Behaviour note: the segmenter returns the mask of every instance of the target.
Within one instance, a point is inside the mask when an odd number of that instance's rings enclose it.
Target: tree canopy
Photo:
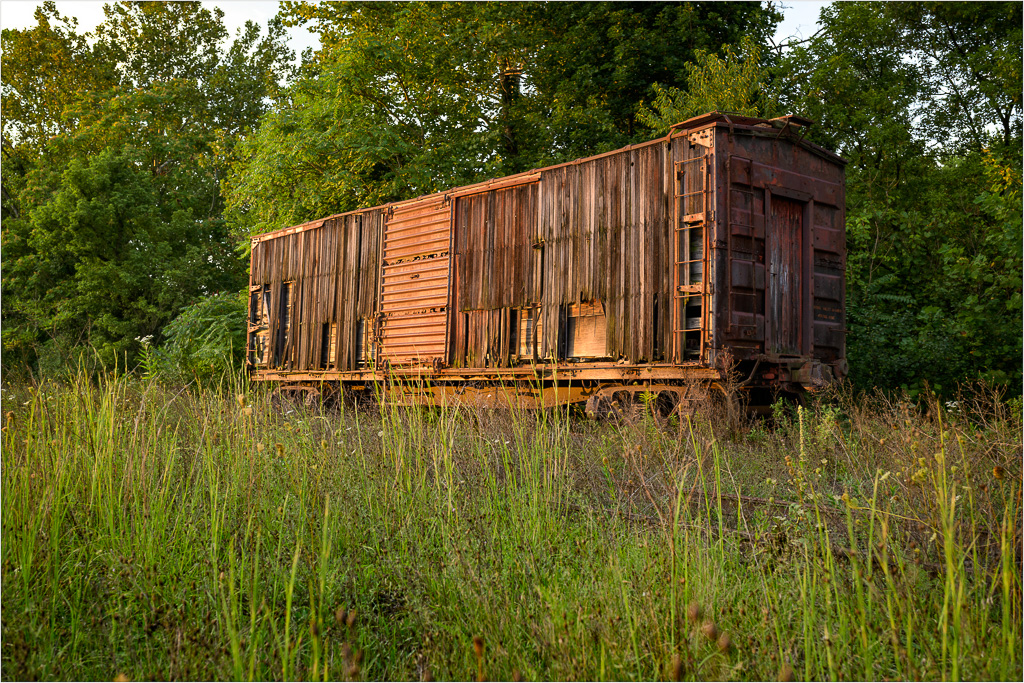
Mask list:
[[[157,335],[186,304],[219,291],[236,291],[244,285],[244,266],[237,257],[223,219],[220,183],[231,161],[235,142],[254,128],[289,71],[291,54],[283,42],[284,29],[278,20],[263,30],[250,22],[229,44],[222,13],[194,3],[123,3],[105,6],[106,20],[91,34],[77,34],[75,21],[61,16],[51,1],[37,9],[35,28],[3,31],[3,340],[8,359],[34,360],[42,346],[59,350],[89,343],[106,364],[138,351],[138,336]]]
[[[653,137],[678,120],[712,109],[759,115],[800,114],[816,121],[809,139],[847,158],[848,351],[855,384],[920,391],[926,381],[943,389],[979,377],[1021,388],[1021,270],[1022,20],[1020,3],[834,3],[824,8],[816,36],[779,49],[770,40],[781,15],[774,3],[313,3],[283,2],[278,17],[263,29],[250,23],[237,36],[227,36],[220,11],[192,3],[119,3],[106,7],[106,20],[89,35],[47,1],[37,10],[34,28],[3,31],[3,350],[32,363],[44,350],[90,343],[107,359],[141,349],[135,338],[195,327],[167,323],[193,303],[182,320],[205,320],[216,313],[244,283],[244,262],[234,255],[252,233],[597,153]],[[293,72],[284,30],[305,24],[322,42]]]
[[[780,65],[778,74],[784,106],[818,120],[809,137],[847,157],[848,345],[852,377],[861,386],[903,387],[915,393],[927,382],[949,390],[959,381],[982,378],[1021,387],[1021,28],[1020,3],[834,3],[821,11],[821,31],[813,40],[790,51]]]
[[[605,151],[649,138],[652,130],[639,119],[644,99],[656,96],[654,86],[685,87],[688,64],[704,53],[747,39],[762,46],[780,16],[771,6],[747,3],[357,3],[311,4],[284,2],[282,14],[285,23],[305,23],[321,37],[322,49],[309,60],[285,99],[240,151],[244,161],[235,167],[228,184],[229,218],[241,234],[274,228],[322,215],[412,196]]]

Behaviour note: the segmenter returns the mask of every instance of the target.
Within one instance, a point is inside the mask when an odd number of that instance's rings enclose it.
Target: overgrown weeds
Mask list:
[[[565,409],[540,412],[403,408],[274,410],[266,393],[243,385],[179,391],[125,376],[94,381],[82,377],[8,388],[3,394],[3,670],[5,678],[90,678],[467,679],[832,678],[1019,679],[1021,675],[1021,405],[976,392],[949,406],[841,396],[807,408],[776,407],[774,419],[734,432],[698,415],[671,423],[644,418],[633,424],[588,422]]]

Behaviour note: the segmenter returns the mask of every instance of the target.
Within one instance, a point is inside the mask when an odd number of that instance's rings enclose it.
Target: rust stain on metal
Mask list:
[[[794,117],[766,120],[712,113],[675,125],[667,137],[613,152],[403,202],[330,217],[253,238],[248,360],[253,379],[366,383],[393,374],[430,379],[444,386],[416,395],[440,397],[460,396],[460,382],[547,382],[535,396],[578,402],[602,392],[658,378],[660,390],[685,396],[671,387],[723,375],[725,359],[745,378],[744,389],[810,390],[845,374],[844,160],[802,140],[808,121]]]

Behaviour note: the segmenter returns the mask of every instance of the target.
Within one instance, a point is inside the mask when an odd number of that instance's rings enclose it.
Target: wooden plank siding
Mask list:
[[[697,366],[713,368],[722,350],[752,366],[774,352],[766,334],[785,340],[783,357],[798,354],[834,364],[845,358],[845,268],[844,161],[803,141],[790,124],[716,114],[699,117],[665,138],[581,160],[398,203],[342,214],[253,238],[250,300],[263,307],[250,313],[250,335],[265,335],[269,351],[249,356],[253,370],[331,378],[387,365],[421,373],[463,370],[478,377],[517,366]],[[799,291],[773,299],[768,275],[773,267],[800,268]],[[765,237],[782,215],[771,210],[773,195],[786,210],[789,233],[773,252]],[[765,264],[775,252],[787,254],[785,263]]]
[[[275,362],[271,353],[265,358],[277,368],[285,370],[320,370],[323,354],[323,326],[334,324],[334,357],[329,359],[329,367],[338,370],[356,370],[361,362],[358,356],[360,320],[373,319],[377,305],[377,272],[379,268],[379,238],[384,212],[381,208],[364,212],[325,219],[320,226],[280,238],[259,241],[252,250],[251,269],[251,286],[270,285],[269,310],[269,338],[276,341],[284,334],[282,300],[285,283],[290,283],[289,317],[291,321],[280,360]]]
[[[568,311],[572,305],[598,302],[605,309],[607,352],[601,355],[634,363],[662,360],[670,342],[670,327],[664,323],[669,313],[671,253],[667,243],[671,217],[666,170],[671,168],[668,143],[660,143],[542,172],[538,182],[458,198],[455,211],[456,303],[459,319],[453,329],[454,365],[461,367],[504,366],[517,354],[514,339],[519,320],[516,311],[539,303],[543,337],[538,342],[539,358],[564,359]],[[483,315],[485,311],[504,311],[499,315]]]

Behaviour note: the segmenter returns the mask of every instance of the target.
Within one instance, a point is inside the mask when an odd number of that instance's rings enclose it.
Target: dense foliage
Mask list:
[[[822,11],[820,36],[787,54],[778,75],[788,90],[787,108],[801,111],[819,122],[810,138],[847,157],[848,303],[848,354],[855,383],[861,386],[902,387],[916,393],[928,381],[935,389],[950,389],[956,382],[980,377],[1021,389],[1021,252],[1021,99],[1022,9],[1020,3],[837,3]]]
[[[651,136],[637,117],[655,82],[671,88],[686,86],[687,67],[699,54],[739,42],[745,36],[763,45],[779,17],[773,9],[747,3],[342,3],[314,5],[285,2],[282,14],[287,23],[306,23],[321,39],[323,48],[309,60],[281,106],[267,115],[257,134],[245,142],[228,186],[229,216],[240,233],[249,234],[325,214],[396,200],[613,149]]]
[[[814,38],[775,49],[770,38],[781,15],[771,3],[287,3],[264,33],[251,24],[229,43],[219,13],[188,3],[119,3],[108,8],[105,23],[85,37],[48,2],[38,11],[36,28],[3,33],[3,346],[8,358],[31,364],[68,357],[83,343],[95,347],[105,362],[139,352],[138,336],[163,341],[166,326],[187,304],[242,286],[244,265],[232,251],[252,233],[603,151],[662,134],[669,124],[710,108],[764,115],[799,113],[817,121],[810,139],[848,158],[848,353],[855,383],[862,387],[950,390],[959,381],[983,378],[1021,390],[1021,7],[1019,3],[836,3],[824,9]],[[322,46],[292,75],[282,26],[304,24],[319,36]]]
[[[152,340],[144,337],[139,340],[145,346],[140,363],[143,374],[146,378],[157,377],[175,383],[183,383],[194,380],[203,383],[215,382],[231,375],[242,366],[246,348],[247,298],[231,291],[205,297],[187,307],[164,329],[165,343],[158,348],[152,345]]]
[[[273,22],[264,33],[251,22],[230,42],[219,10],[210,11],[195,3],[133,3],[106,6],[106,19],[91,36],[77,35],[74,20],[60,16],[52,1],[37,9],[34,29],[3,31],[3,343],[7,366],[49,358],[59,364],[74,356],[75,347],[92,346],[103,364],[130,361],[140,348],[137,338],[153,335],[160,341],[165,326],[188,304],[221,291],[236,292],[245,285],[245,273],[224,223],[220,182],[228,168],[237,139],[256,125],[289,68],[281,23]]]

